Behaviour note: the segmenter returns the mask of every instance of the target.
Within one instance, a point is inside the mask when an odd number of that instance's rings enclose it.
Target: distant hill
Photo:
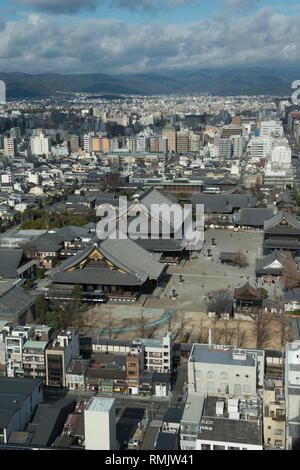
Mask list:
[[[50,74],[0,73],[0,79],[6,82],[7,98],[47,97],[58,92],[72,93],[77,92],[83,92],[110,95],[127,95],[134,94],[139,95],[144,94],[148,95],[159,94],[179,94],[206,93],[223,96],[228,95],[255,94],[288,95],[292,94],[291,85],[292,81],[300,78],[300,68],[283,66],[285,67],[247,67],[232,69],[205,69],[190,71],[167,72],[163,74],[153,73],[112,76],[104,74]]]

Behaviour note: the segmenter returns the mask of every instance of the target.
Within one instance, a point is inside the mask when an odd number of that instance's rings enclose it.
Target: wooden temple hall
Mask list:
[[[166,266],[158,261],[155,256],[130,239],[116,240],[108,239],[87,247],[76,255],[69,258],[48,276],[52,283],[47,294],[48,299],[68,300],[72,297],[72,293],[75,285],[80,285],[83,290],[83,300],[95,302],[103,301],[103,297],[108,300],[126,300],[130,302],[137,300],[141,293],[151,293],[159,284]]]
[[[134,200],[129,202],[127,208],[123,213],[119,213],[117,220],[118,225],[125,221],[127,228],[127,236],[135,240],[139,246],[143,248],[152,254],[162,263],[167,265],[178,264],[181,259],[188,258],[190,253],[186,248],[187,244],[184,234],[184,229],[183,220],[179,227],[174,227],[172,216],[172,212],[176,209],[182,213],[182,208],[179,204],[175,196],[157,191],[153,186],[140,195],[136,196]],[[170,221],[167,215],[163,215],[157,208],[157,204],[170,209]]]
[[[290,214],[284,211],[282,211],[272,218],[264,222],[263,254],[268,255],[275,250],[291,251],[295,256],[300,256],[300,224],[297,219]]]
[[[236,317],[245,315],[254,314],[258,312],[262,308],[263,298],[260,289],[257,289],[251,286],[248,281],[244,286],[234,289],[234,313]]]

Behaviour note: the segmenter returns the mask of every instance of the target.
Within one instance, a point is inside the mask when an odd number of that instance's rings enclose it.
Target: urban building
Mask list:
[[[85,450],[117,450],[118,446],[116,436],[116,416],[115,399],[105,398],[92,397],[89,401],[84,411],[85,444]]]

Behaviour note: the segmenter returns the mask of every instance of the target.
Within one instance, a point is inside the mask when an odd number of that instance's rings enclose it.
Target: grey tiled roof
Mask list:
[[[28,309],[34,304],[34,300],[29,294],[25,292],[19,287],[14,287],[9,290],[0,297],[0,319],[9,319],[13,318],[18,317]]]
[[[257,227],[260,226],[264,226],[264,222],[272,218],[273,216],[273,209],[263,208],[242,208],[238,214],[235,219],[235,223],[238,223],[240,225]]]
[[[28,268],[35,263],[23,256],[23,249],[0,249],[0,276],[5,277],[18,277],[18,269],[22,266],[28,264]]]
[[[264,222],[264,230],[267,231],[271,229],[275,226],[279,224],[284,219],[285,219],[287,223],[296,229],[296,232],[300,232],[300,224],[296,218],[290,214],[284,211],[281,211],[276,215],[272,218]],[[277,230],[279,232],[281,228],[280,226]],[[285,229],[285,227],[282,228]],[[274,232],[274,230],[271,231]]]

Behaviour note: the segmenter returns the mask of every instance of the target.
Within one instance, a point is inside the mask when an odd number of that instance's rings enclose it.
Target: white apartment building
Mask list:
[[[232,143],[232,154],[233,158],[241,158],[243,154],[244,148],[244,140],[242,136],[231,136],[230,139]]]
[[[272,150],[271,155],[271,161],[272,169],[279,169],[290,168],[291,164],[292,154],[291,150],[286,139],[281,139],[283,140],[276,141]]]
[[[267,158],[271,153],[273,145],[274,139],[271,137],[252,137],[249,144],[250,146],[250,157],[253,158]]]
[[[172,351],[173,347],[172,340],[172,336],[171,332],[166,332],[164,335],[162,340],[144,339],[140,339],[144,347],[144,364],[146,369],[150,370],[154,370],[160,372],[170,372],[172,368],[172,364],[173,356]]]
[[[274,121],[263,121],[261,122],[260,131],[260,136],[263,137],[283,137],[284,133],[282,122],[273,120]]]
[[[30,141],[31,149],[31,153],[34,155],[40,155],[47,154],[51,152],[51,137],[47,137],[42,134],[40,134],[40,135],[32,137],[31,137]]]
[[[115,400],[110,398],[91,397],[84,411],[85,448],[87,450],[117,450],[118,446],[116,436],[116,413]]]
[[[285,388],[286,410],[286,450],[297,450],[300,448],[299,444],[300,440],[300,340],[286,344],[285,375]]]
[[[85,152],[90,153],[92,152],[93,144],[93,139],[94,135],[91,133],[84,135],[83,140],[83,148]]]
[[[23,362],[23,347],[25,342],[32,336],[34,332],[34,326],[24,325],[26,326],[16,326],[5,338],[6,357],[7,359],[6,368],[6,372],[8,377],[16,377],[24,375]]]
[[[189,136],[189,151],[192,152],[199,152],[201,147],[201,140],[200,135],[192,133],[190,133]]]

